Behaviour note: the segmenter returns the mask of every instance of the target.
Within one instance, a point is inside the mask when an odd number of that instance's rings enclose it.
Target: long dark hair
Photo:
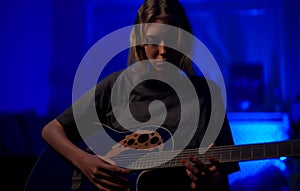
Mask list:
[[[173,25],[171,26],[177,27],[187,32],[192,34],[192,28],[186,13],[181,3],[177,0],[145,0],[139,9],[134,23],[135,25],[145,23],[152,23],[159,19],[165,21],[169,25]],[[128,66],[139,61],[146,60],[147,58],[144,49],[143,45],[137,45],[135,44],[139,35],[140,31],[135,28],[132,31],[130,39],[131,47],[129,51],[128,62],[127,61]],[[193,69],[191,60],[186,56],[182,54],[181,58],[179,62],[180,68],[188,74],[193,74],[195,73]]]

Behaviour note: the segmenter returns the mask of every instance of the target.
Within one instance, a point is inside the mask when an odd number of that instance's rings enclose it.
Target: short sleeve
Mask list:
[[[81,128],[81,124],[83,124],[83,122],[87,124],[92,123],[92,121],[89,116],[89,113],[91,113],[93,105],[94,102],[93,102],[91,94],[96,91],[93,90],[95,89],[92,89],[88,92],[69,107],[62,113],[58,116],[57,115],[56,119],[64,128],[65,132],[69,139],[73,142],[78,142],[82,140],[82,137],[78,129],[79,128]]]
[[[77,100],[68,108],[55,119],[63,126],[66,133],[70,140],[74,142],[77,142],[90,135],[98,129],[95,123],[99,122],[106,117],[107,108],[109,108],[111,87],[117,77],[119,72],[113,73],[101,81],[95,86]]]

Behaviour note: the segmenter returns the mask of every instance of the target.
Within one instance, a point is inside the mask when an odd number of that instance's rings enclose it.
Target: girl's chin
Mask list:
[[[150,64],[152,65],[152,66],[155,70],[160,71],[164,70],[168,70],[169,67],[169,70],[171,66],[170,65],[174,66],[174,64],[169,62],[163,61],[156,61]]]
[[[165,61],[156,61],[153,63],[157,66],[161,66],[169,64]]]
[[[164,71],[167,67],[168,63],[167,63],[163,61],[157,61],[153,63],[152,62],[152,67],[154,70],[155,71]]]

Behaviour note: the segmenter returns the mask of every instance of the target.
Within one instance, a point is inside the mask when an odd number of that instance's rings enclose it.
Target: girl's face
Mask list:
[[[144,36],[145,43],[144,47],[146,55],[148,59],[152,59],[150,61],[152,68],[156,70],[157,71],[163,71],[167,63],[165,62],[168,62],[177,66],[179,66],[180,58],[180,57],[179,53],[175,50],[171,48],[165,46],[165,44],[172,44],[172,47],[176,47],[176,46],[178,42],[178,34],[174,34],[174,32],[172,31],[168,31],[165,27],[161,27],[158,25],[153,24],[149,24],[145,31],[145,38]],[[158,19],[155,23],[163,24],[167,24],[162,20]]]

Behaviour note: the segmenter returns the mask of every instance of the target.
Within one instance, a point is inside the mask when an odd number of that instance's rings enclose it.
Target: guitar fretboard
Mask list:
[[[177,155],[178,151],[170,151],[156,152],[150,153],[141,158],[142,159],[137,160],[130,165],[130,169],[136,170],[140,170],[152,168],[155,166],[155,168],[162,168],[175,167],[182,166],[182,159],[188,159],[190,155],[195,156],[205,163],[209,163],[209,159],[212,157],[222,163],[254,160],[275,158],[284,157],[300,157],[300,140],[290,140],[288,141],[266,143],[250,144],[240,145],[218,146],[203,150],[207,152],[201,152],[201,149],[188,149],[184,150]],[[173,156],[171,160],[165,161],[169,156]]]

